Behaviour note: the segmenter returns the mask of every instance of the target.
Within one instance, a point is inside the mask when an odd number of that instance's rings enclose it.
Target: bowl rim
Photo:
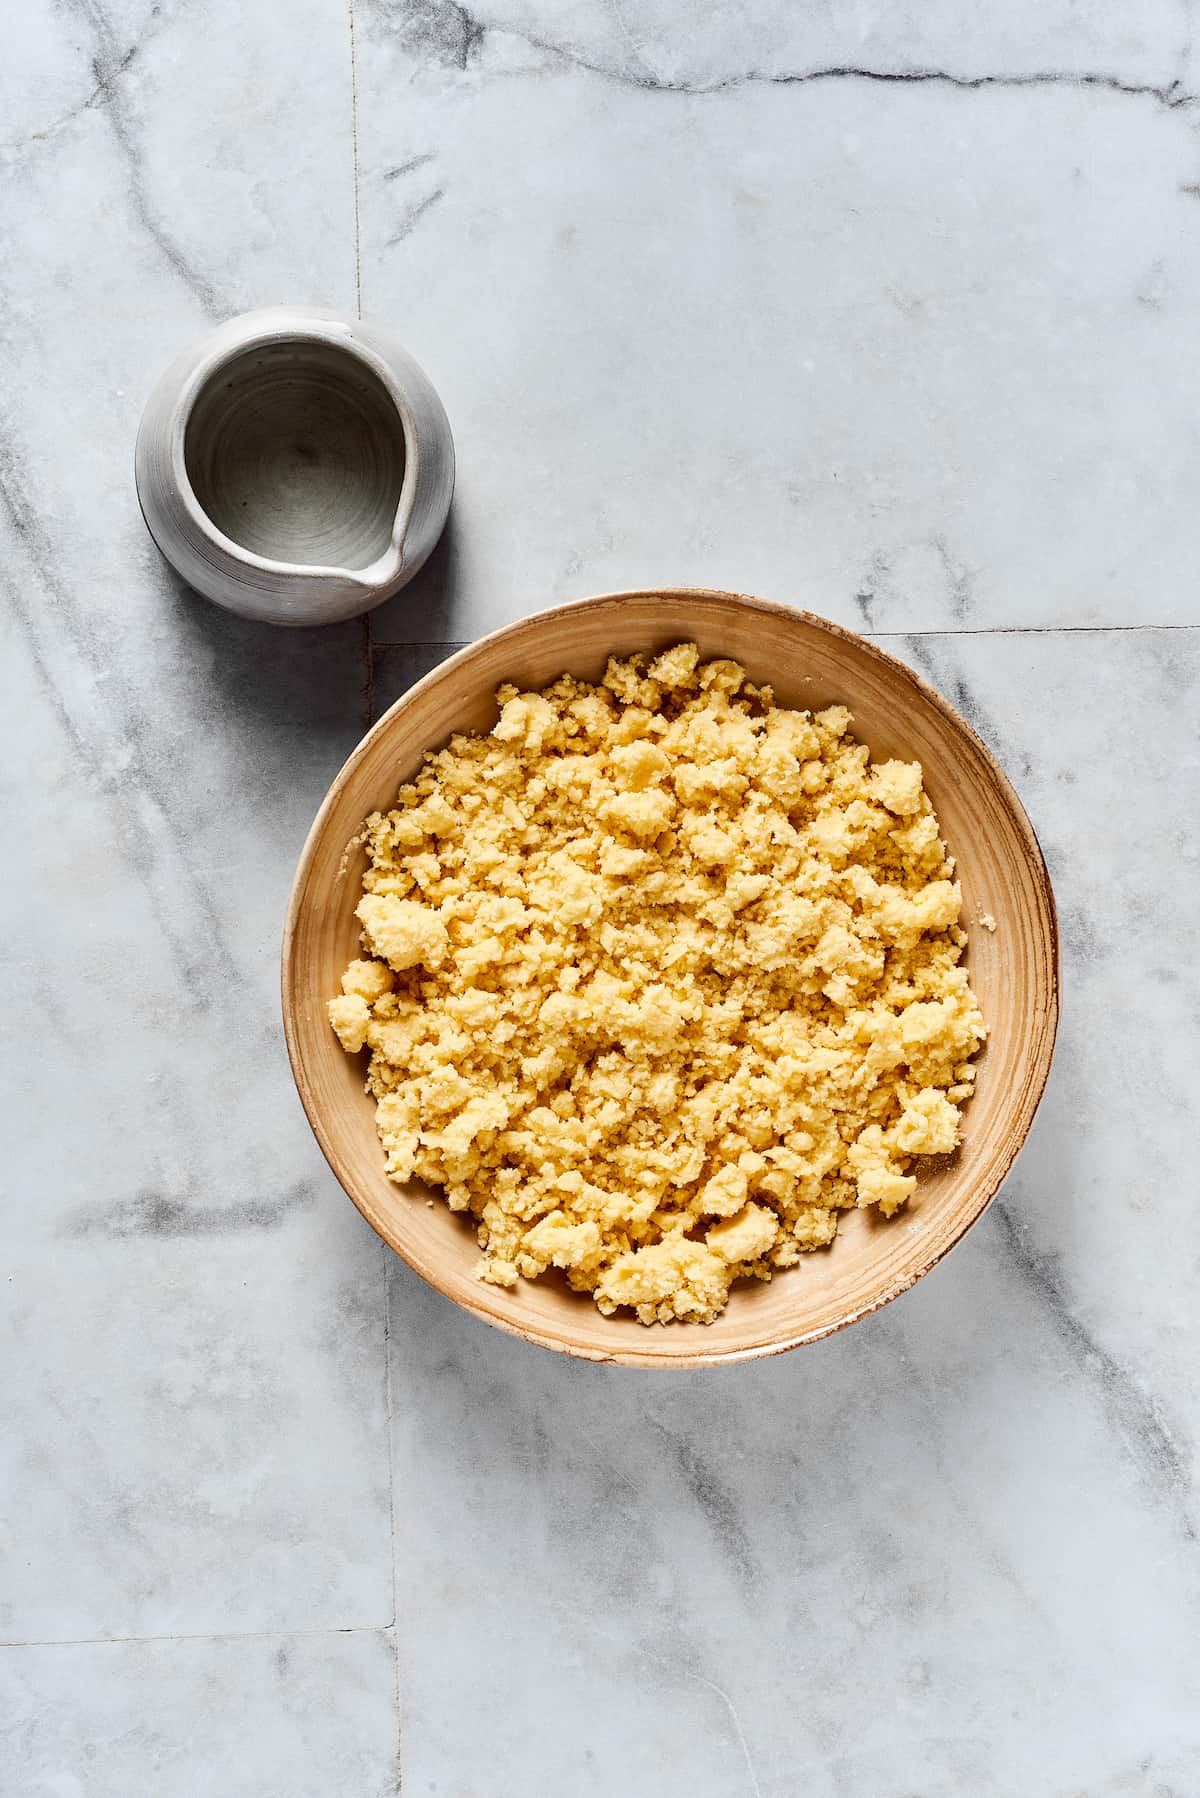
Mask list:
[[[684,1369],[721,1366],[767,1358],[827,1338],[872,1315],[907,1292],[950,1253],[982,1217],[1007,1178],[1030,1133],[1052,1066],[1061,1008],[1061,940],[1056,903],[1043,849],[1019,796],[991,750],[961,713],[927,679],[858,632],[808,610],[722,588],[648,586],[602,593],[546,607],[482,635],[456,651],[402,693],[362,736],[332,781],[303,843],[289,895],[281,948],[281,997],[285,1042],[298,1095],[317,1144],[342,1189],[385,1244],[443,1296],[485,1322],[534,1345],[591,1361],[639,1368]],[[619,609],[627,600],[657,598],[727,601],[746,610],[802,623],[846,642],[888,666],[971,740],[980,754],[1024,842],[1035,887],[1049,927],[1050,959],[1047,1002],[1032,1074],[1002,1153],[972,1194],[972,1208],[955,1234],[859,1307],[835,1321],[740,1347],[666,1355],[656,1349],[655,1333],[648,1329],[646,1351],[614,1348],[610,1353],[583,1346],[493,1309],[487,1302],[490,1287],[479,1281],[479,1295],[465,1298],[447,1288],[434,1266],[421,1263],[391,1239],[359,1192],[324,1121],[309,1080],[296,1023],[295,937],[307,882],[328,814],[370,747],[400,712],[417,703],[435,684],[451,678],[485,646],[493,647],[539,623],[566,618],[584,610]]]

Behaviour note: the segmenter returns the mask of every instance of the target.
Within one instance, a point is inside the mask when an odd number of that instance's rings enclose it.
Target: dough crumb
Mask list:
[[[370,1010],[364,998],[358,993],[350,992],[345,996],[330,1000],[327,1007],[329,1018],[343,1048],[349,1053],[356,1053],[362,1049],[365,1043],[370,1017]]]
[[[443,959],[447,943],[445,923],[437,913],[420,904],[386,893],[381,895],[365,895],[356,910],[362,924],[365,945],[394,971],[400,972],[421,963],[435,969]]]
[[[473,1220],[482,1252],[478,1277],[506,1289],[548,1275],[590,1295],[603,1314],[629,1309],[643,1324],[715,1319],[738,1278],[768,1279],[833,1241],[844,1209],[871,1205],[888,1218],[913,1202],[921,1158],[952,1153],[986,1027],[965,972],[961,893],[916,761],[871,762],[843,705],[812,714],[780,707],[730,659],[702,662],[694,643],[612,660],[599,686],[564,676],[539,694],[501,687],[498,724],[484,736],[455,735],[361,832],[370,858],[357,911],[363,944],[328,1004],[330,1023],[347,1053],[371,1052],[366,1076],[390,1178],[425,1182]]]

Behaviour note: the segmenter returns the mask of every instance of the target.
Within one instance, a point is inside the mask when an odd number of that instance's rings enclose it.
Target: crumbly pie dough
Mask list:
[[[419,1177],[476,1220],[483,1278],[508,1287],[557,1267],[606,1314],[628,1306],[643,1323],[713,1320],[739,1276],[769,1277],[834,1239],[840,1211],[858,1204],[894,1214],[916,1189],[918,1158],[954,1149],[985,1026],[962,963],[961,894],[916,762],[871,764],[841,705],[813,715],[780,707],[731,660],[702,661],[686,642],[656,657],[613,660],[598,687],[565,676],[541,694],[500,688],[500,720],[487,736],[455,736],[362,832],[371,855],[358,908],[364,955],[350,964],[328,1014],[347,1052],[370,1051],[367,1080],[391,1177]]]

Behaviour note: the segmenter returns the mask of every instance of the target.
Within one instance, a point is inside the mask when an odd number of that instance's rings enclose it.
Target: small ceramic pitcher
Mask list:
[[[273,307],[232,318],[178,358],[159,379],[143,414],[135,452],[136,487],[146,524],[164,556],[192,587],[227,609],[258,620],[285,625],[327,624],[368,611],[405,585],[425,562],[443,530],[454,485],[454,450],[447,416],[427,376],[410,355],[376,328],[316,309]]]

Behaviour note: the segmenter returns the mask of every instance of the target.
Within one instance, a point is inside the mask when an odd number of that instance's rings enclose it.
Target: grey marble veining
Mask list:
[[[0,1789],[7,1798],[339,1798],[631,1793],[637,1798],[1180,1798],[1200,1789],[1200,1516],[1195,1194],[1200,652],[1200,382],[1192,342],[1200,283],[1200,77],[1188,6],[1088,4],[684,8],[677,0],[297,0],[285,17],[265,0],[42,0],[21,10],[0,68],[0,777],[5,825],[4,1264],[0,1293]],[[875,635],[957,703],[1005,763],[1043,840],[1061,907],[1066,977],[1060,1050],[1033,1137],[998,1202],[943,1266],[882,1316],[801,1354],[704,1378],[634,1375],[559,1361],[463,1318],[378,1245],[322,1164],[291,1088],[276,1014],[278,932],[295,857],[324,789],[366,723],[459,642],[552,600],[650,582],[724,584],[807,605]],[[183,340],[235,308],[288,299],[354,309],[361,298],[428,366],[455,425],[460,477],[449,533],[416,584],[363,624],[283,635],[225,616],[180,589],[145,538],[131,482],[132,434],[152,377]]]
[[[6,57],[5,164],[0,285],[0,585],[3,589],[6,877],[0,899],[9,972],[6,1043],[5,1572],[0,1588],[0,1641],[15,1642],[387,1625],[392,1615],[382,1250],[337,1192],[303,1125],[282,1052],[275,957],[291,869],[331,770],[353,744],[364,721],[362,628],[267,636],[185,594],[162,568],[142,526],[130,475],[139,407],[161,361],[213,311],[306,288],[354,304],[349,50],[343,16],[322,4],[308,8],[307,40],[274,30],[268,8],[115,10],[89,5],[28,10],[31,70],[52,56],[61,76],[51,92]]]
[[[1159,896],[1162,860],[1130,861],[1126,838],[1080,808],[1101,801],[1106,769],[1149,839],[1169,837],[1178,771],[1195,768],[1200,635],[1135,632],[914,638],[887,643],[934,677],[992,738],[1024,790],[1051,863],[1064,918],[1066,1000],[1058,1058],[1032,1140],[1000,1199],[954,1256],[890,1312],[804,1354],[707,1378],[623,1375],[537,1356],[460,1317],[401,1267],[392,1273],[393,1390],[413,1389],[412,1416],[397,1420],[397,1592],[410,1609],[398,1639],[412,1789],[432,1792],[449,1764],[472,1791],[518,1793],[519,1779],[497,1769],[519,1760],[542,1691],[555,1695],[536,1742],[548,1789],[603,1793],[619,1751],[633,1791],[927,1795],[1189,1791],[1200,1776],[1197,1534],[1193,1188],[1182,1178],[1197,1115],[1180,1049],[1200,1003],[1196,926],[1186,894]],[[464,1663],[481,1694],[479,1735],[465,1742],[440,1694]]]
[[[563,36],[557,10],[545,8],[540,31],[520,14],[358,1],[363,307],[400,318],[443,387],[458,433],[460,460],[453,596],[429,607],[402,595],[377,621],[382,637],[458,637],[522,614],[533,600],[659,580],[730,586],[779,596],[872,629],[1188,621],[1199,567],[1185,499],[1200,477],[1194,427],[1200,395],[1189,345],[1200,272],[1193,110],[1167,87],[1185,52],[1179,25],[1152,73],[1135,52],[1126,69],[1104,32],[1075,66],[1097,79],[1029,79],[1038,59],[991,61],[959,31],[909,28],[908,80],[875,80],[850,29],[808,59],[821,79],[791,79],[796,63],[764,22],[732,28],[724,60],[681,91],[647,84],[638,11],[605,9],[587,55],[546,47]],[[712,56],[686,31],[674,31],[676,56]]]

